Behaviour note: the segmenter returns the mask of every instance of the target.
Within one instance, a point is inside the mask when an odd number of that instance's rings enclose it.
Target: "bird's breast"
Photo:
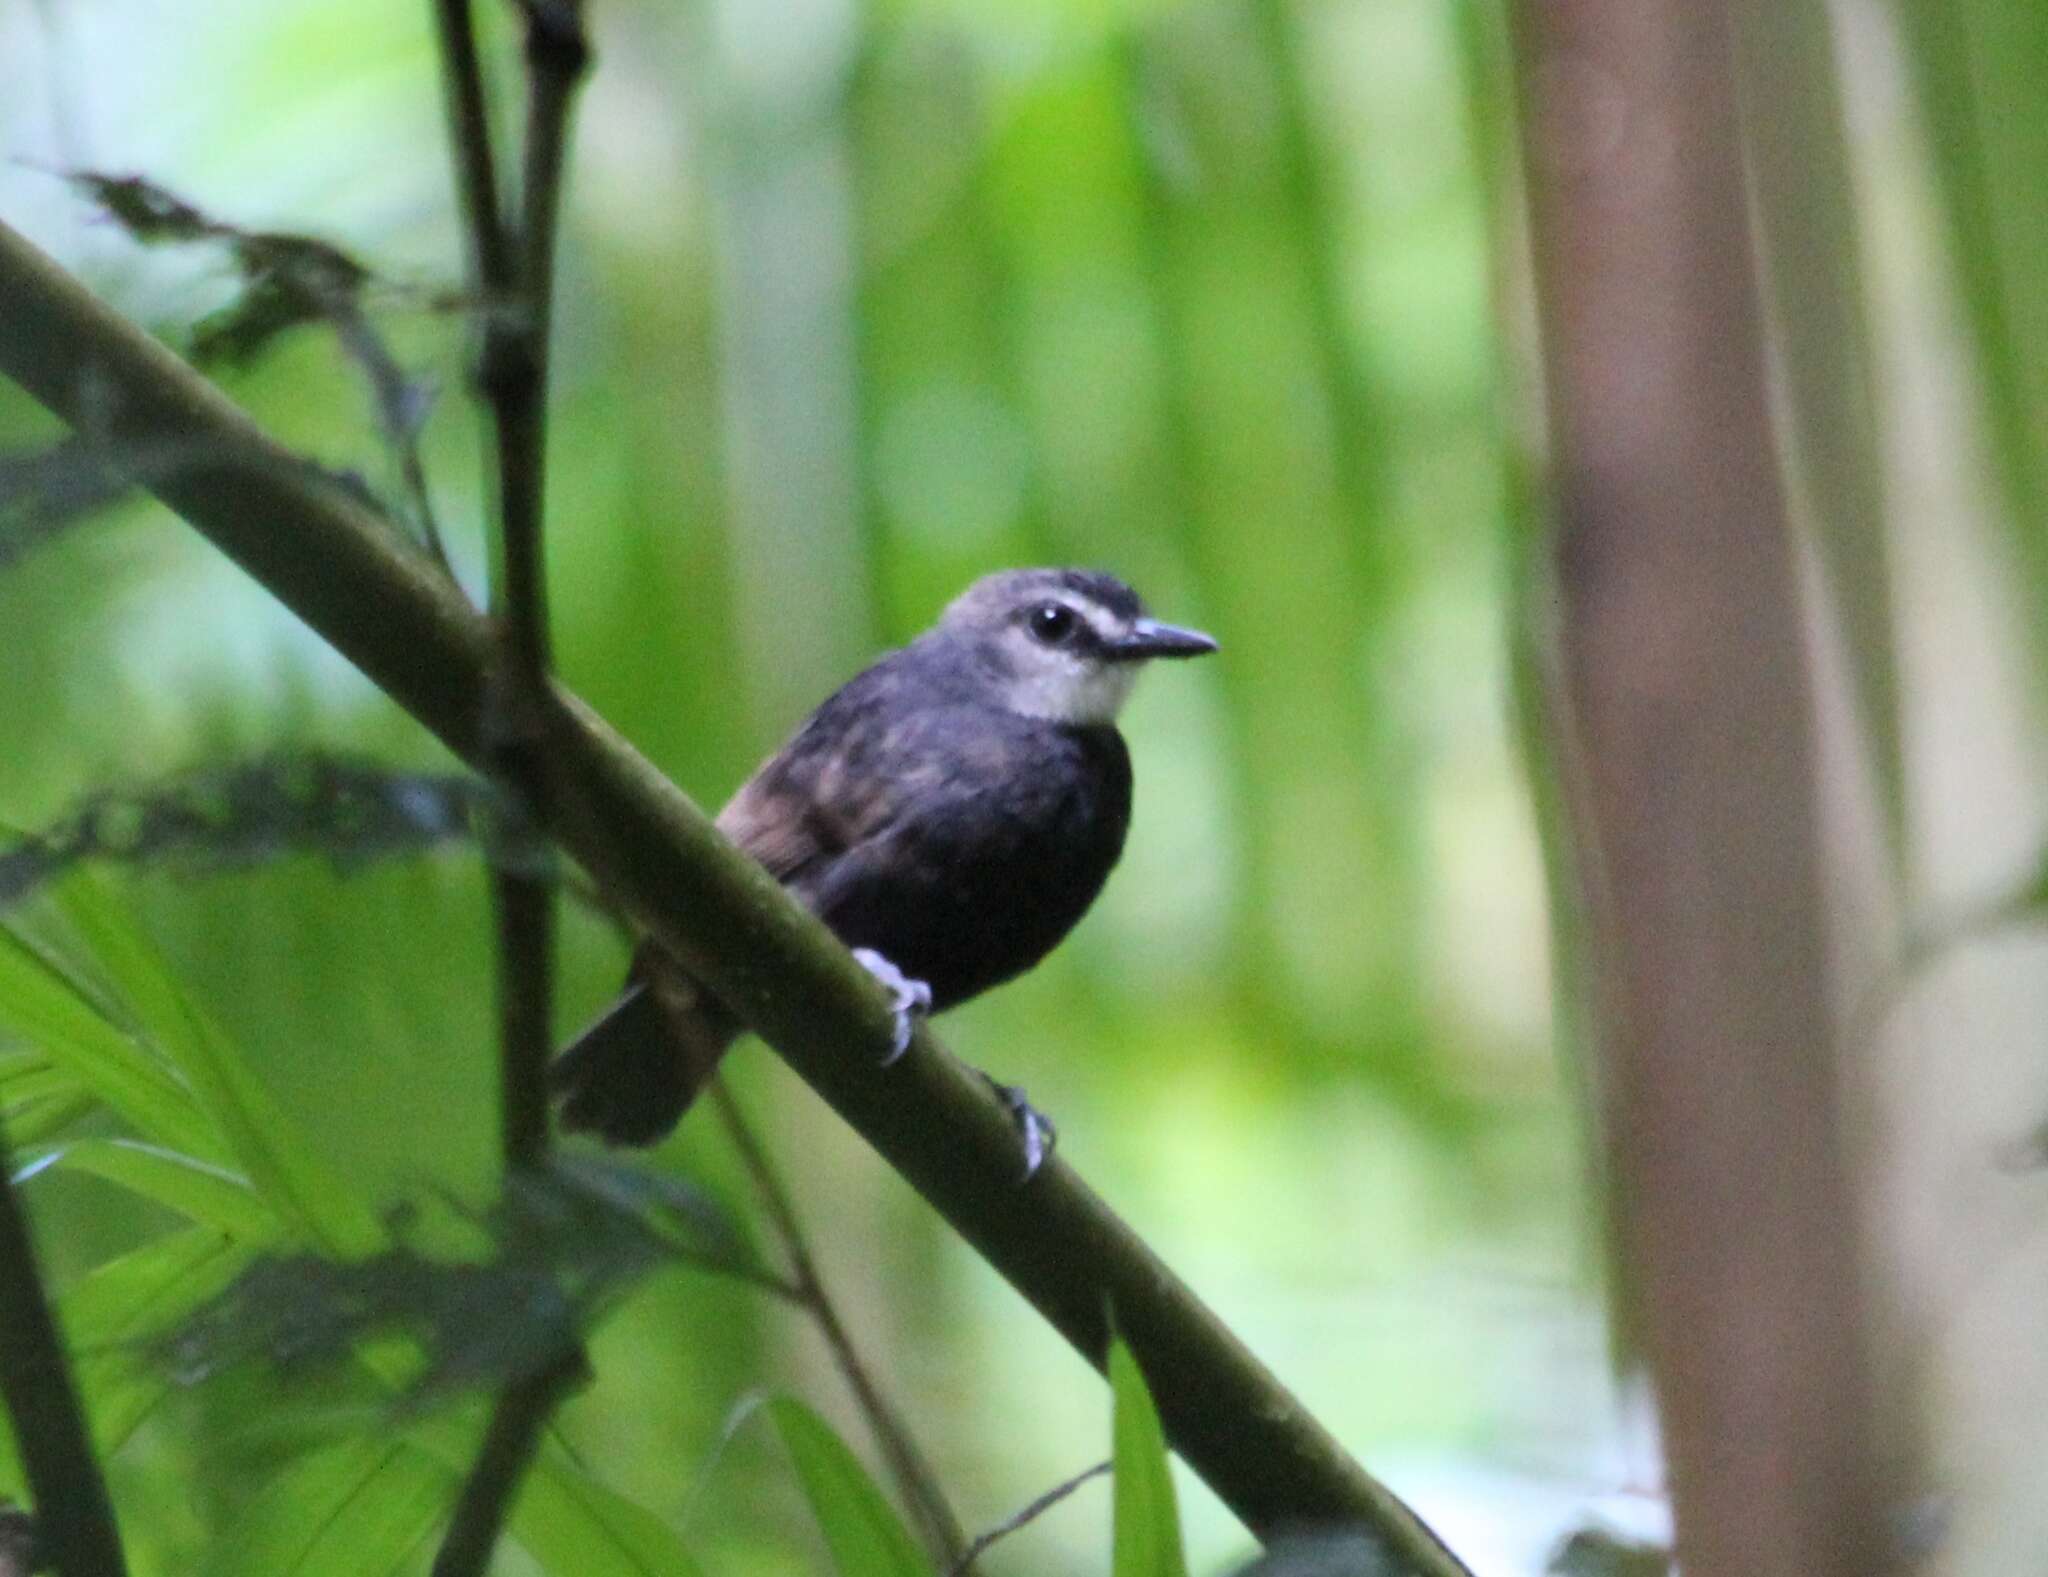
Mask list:
[[[954,1005],[1031,968],[1071,930],[1092,903],[1121,853],[1130,816],[1131,776],[1127,751],[1114,729],[1005,722],[949,750],[943,789],[923,784],[926,809],[909,813],[887,848],[863,861],[859,875],[836,888],[819,912],[848,945],[876,948],[910,975],[930,983],[938,1010]]]

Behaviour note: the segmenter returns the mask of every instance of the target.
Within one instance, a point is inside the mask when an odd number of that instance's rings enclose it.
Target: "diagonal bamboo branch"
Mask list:
[[[877,986],[814,916],[718,834],[709,819],[571,692],[552,686],[547,711],[548,831],[694,975],[743,1013],[767,1042],[1098,1370],[1107,1355],[1109,1310],[1153,1381],[1169,1437],[1186,1461],[1258,1535],[1308,1524],[1355,1524],[1383,1550],[1391,1570],[1413,1577],[1456,1577],[1467,1570],[1396,1496],[1365,1471],[1134,1232],[1057,1156],[1020,1187],[1012,1122],[985,1086],[921,1027],[909,1053],[885,1072],[876,1067],[892,1036],[892,1016]],[[153,492],[272,592],[463,758],[480,762],[490,630],[451,585],[356,502],[264,435],[225,395],[97,298],[26,240],[0,225],[0,298],[9,302],[0,369],[67,422],[96,411],[114,444],[182,438],[207,458],[148,482]]]

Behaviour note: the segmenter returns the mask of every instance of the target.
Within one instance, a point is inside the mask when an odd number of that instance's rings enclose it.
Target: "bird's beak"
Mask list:
[[[1199,631],[1144,618],[1136,621],[1128,634],[1116,642],[1109,654],[1119,661],[1138,661],[1156,658],[1187,658],[1215,652],[1219,645],[1211,636]]]

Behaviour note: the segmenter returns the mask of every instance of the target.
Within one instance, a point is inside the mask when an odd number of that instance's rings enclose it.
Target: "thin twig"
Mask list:
[[[503,303],[494,293],[506,291],[510,283],[510,254],[498,194],[488,107],[468,0],[434,0],[445,103],[454,158],[457,195],[463,211],[469,247],[469,270],[474,293],[487,311]]]
[[[588,1373],[580,1347],[558,1356],[547,1368],[507,1388],[495,1406],[478,1459],[466,1481],[447,1536],[436,1556],[432,1577],[475,1577],[486,1569],[513,1498],[534,1455],[542,1429],[564,1395]]]
[[[789,1261],[800,1303],[812,1315],[896,1479],[899,1493],[919,1523],[936,1556],[962,1572],[970,1570],[972,1557],[964,1531],[947,1501],[935,1472],[922,1454],[907,1426],[870,1375],[824,1286],[787,1189],[736,1099],[721,1078],[710,1080],[711,1094],[734,1146],[759,1195]]]
[[[555,895],[551,874],[536,875],[496,865],[492,877],[497,946],[501,1073],[501,1141],[506,1166],[513,1170],[536,1170],[545,1164],[550,1138],[546,1068],[552,1047],[553,956],[556,921]]]
[[[947,1569],[945,1577],[962,1577],[970,1570],[970,1563],[1001,1539],[1023,1528],[1093,1479],[1112,1471],[1112,1462],[1104,1459],[1033,1500],[1010,1518],[977,1536],[954,1564]]]
[[[543,527],[547,346],[556,206],[570,89],[559,84],[558,50],[534,48],[538,14],[529,10],[529,102],[526,219],[512,232],[496,191],[496,167],[470,14],[465,0],[436,0],[443,45],[443,75],[460,196],[468,224],[472,284],[484,307],[476,386],[491,412],[499,527],[491,599],[495,640],[480,742],[491,775],[519,810],[539,816],[545,808],[544,724],[549,695],[548,619],[543,566]],[[523,858],[494,861],[493,900],[497,937],[502,1142],[508,1176],[544,1166],[550,1141],[546,1066],[552,1050],[556,895],[553,871]],[[435,1568],[438,1577],[481,1572],[495,1546],[514,1493],[566,1388],[587,1366],[579,1346],[542,1373],[508,1388],[500,1399]],[[575,81],[584,61],[579,16],[568,9],[569,32],[577,42]],[[509,825],[501,831],[526,839],[531,829]]]
[[[330,291],[325,310],[346,356],[357,365],[371,385],[373,406],[386,445],[396,460],[401,481],[427,552],[452,580],[454,573],[433,505],[421,443],[421,423],[415,405],[423,398],[378,337],[360,304]]]
[[[27,1223],[11,1181],[12,1167],[0,1134],[0,1398],[4,1400],[34,1506],[37,1555],[61,1577],[121,1577],[127,1569],[114,1515],[58,1332],[44,1295]]]
[[[536,719],[544,706],[550,663],[543,548],[548,350],[555,234],[570,103],[589,58],[577,5],[530,0],[526,8],[529,103],[520,220],[501,268],[512,268],[513,312],[486,312],[479,385],[492,413],[496,444],[500,551],[491,604],[503,641],[503,667],[494,689],[498,714],[493,743],[501,780],[525,804],[537,806],[546,786]],[[503,869],[496,880],[503,979],[501,989],[504,1065],[504,1137],[509,1165],[535,1165],[547,1151],[549,1119],[545,1069],[552,1048],[553,946],[556,915],[553,878]],[[480,234],[472,240],[480,272],[493,244]]]
[[[545,487],[545,426],[554,254],[570,110],[576,88],[588,66],[589,53],[576,0],[525,0],[528,104],[520,215],[516,233],[516,313],[487,316],[481,382],[497,423],[501,494],[501,571],[495,610],[501,619],[515,678],[522,687],[539,688],[548,672],[548,631],[543,558],[542,511]]]

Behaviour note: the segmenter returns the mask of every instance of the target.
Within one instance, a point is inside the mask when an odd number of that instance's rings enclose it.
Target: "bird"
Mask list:
[[[715,824],[826,924],[888,991],[897,1027],[893,1057],[907,1047],[915,1017],[948,1010],[1031,969],[1065,937],[1093,903],[1123,850],[1131,812],[1133,770],[1116,721],[1141,668],[1158,659],[1186,659],[1218,650],[1209,634],[1152,619],[1135,590],[1110,574],[1072,567],[1003,570],[977,580],[917,639],[882,656],[828,697],[738,789]],[[551,1065],[563,1129],[634,1147],[658,1142],[677,1125],[743,1028],[741,1019],[651,942],[637,950],[623,992]],[[1013,1088],[990,1082],[1014,1114],[1024,1140],[1027,1178],[1049,1148],[1053,1129]]]

